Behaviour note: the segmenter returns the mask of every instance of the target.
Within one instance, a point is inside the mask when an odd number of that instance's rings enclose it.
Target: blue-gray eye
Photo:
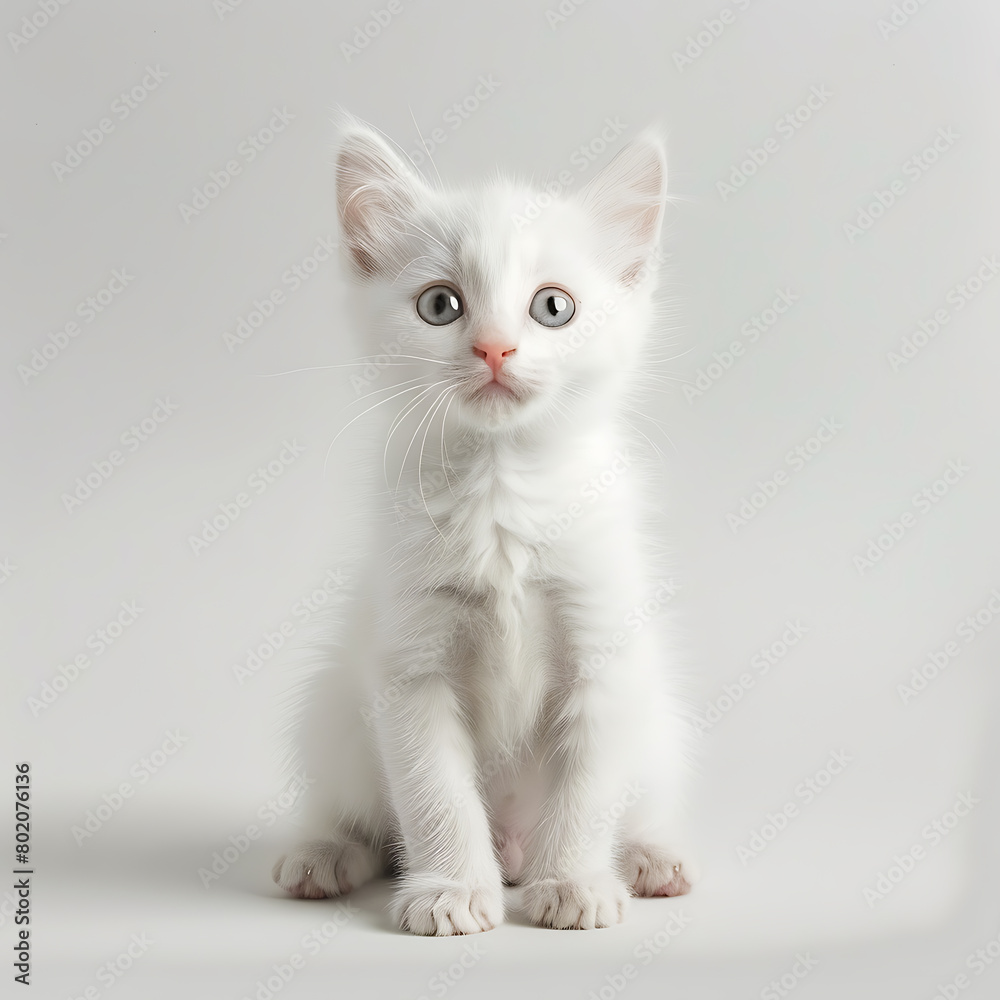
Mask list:
[[[464,309],[461,299],[457,292],[447,285],[435,285],[422,292],[416,301],[416,310],[421,319],[432,325],[447,325],[463,315]]]
[[[541,325],[552,328],[560,327],[568,323],[575,313],[575,304],[568,294],[560,288],[548,287],[540,290],[534,295],[529,307],[529,315]]]

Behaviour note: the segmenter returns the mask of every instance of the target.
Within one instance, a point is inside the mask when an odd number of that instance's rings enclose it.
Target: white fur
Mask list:
[[[649,363],[644,352],[655,281],[648,264],[659,237],[667,181],[663,146],[651,132],[641,135],[583,190],[546,207],[526,226],[515,222],[535,193],[501,179],[472,192],[442,192],[420,179],[373,129],[352,119],[344,127],[336,173],[343,242],[360,298],[358,311],[373,346],[391,339],[406,345],[374,386],[372,416],[383,420],[376,475],[388,469],[387,490],[370,490],[366,568],[339,647],[306,691],[298,761],[317,782],[308,792],[307,837],[274,866],[275,882],[298,896],[338,895],[394,864],[401,874],[394,909],[401,926],[421,934],[469,933],[503,921],[503,881],[520,884],[529,918],[546,926],[589,928],[621,921],[628,894],[671,895],[686,891],[695,875],[682,865],[673,840],[690,729],[672,683],[676,660],[656,622],[630,629],[627,616],[655,592],[657,575],[645,533],[642,462],[628,424],[630,394]],[[441,281],[461,292],[466,314],[442,328],[423,323],[413,305],[420,290]],[[544,328],[527,315],[533,292],[550,284],[564,289],[576,302],[576,315],[564,328]],[[503,367],[516,396],[481,394],[492,373],[471,346],[484,337],[516,348]],[[616,634],[627,636],[604,665],[598,659]]]

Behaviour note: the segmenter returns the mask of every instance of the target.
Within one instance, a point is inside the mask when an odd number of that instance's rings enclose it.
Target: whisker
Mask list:
[[[448,453],[445,438],[445,431],[448,414],[453,403],[457,395],[457,385],[456,392],[452,394],[442,418],[441,431],[441,450],[442,468],[444,469],[446,481],[450,493],[456,500],[457,497],[452,486],[451,477],[448,473],[448,469],[457,476],[457,472],[452,465]]]
[[[431,413],[431,407],[426,414],[419,420],[409,443],[403,455],[400,467],[400,470],[396,485],[395,490],[398,493],[405,470],[407,460],[411,449],[422,427],[424,422]],[[438,398],[440,400],[440,393]]]
[[[659,455],[660,459],[665,461],[666,457],[661,449],[639,428],[625,417],[620,418],[630,427],[632,431],[643,437],[653,450]],[[673,441],[665,434],[669,443],[676,454],[677,450]]]
[[[323,474],[325,479],[326,473],[326,468],[330,453],[333,447],[342,434],[356,421],[368,413],[399,395],[416,390],[418,386],[411,386],[401,390],[394,395],[378,401],[374,404],[352,418],[337,434],[331,442],[327,450],[324,460],[324,465]]]
[[[634,376],[638,379],[642,379],[646,378],[660,381],[687,384],[690,380],[680,376],[649,372],[637,372]]]
[[[448,247],[430,233],[413,223],[410,219],[408,224],[419,233],[431,240],[447,253],[449,252]]]
[[[690,347],[685,350],[677,354],[670,355],[670,357],[659,359],[650,357],[646,359],[648,363],[659,364],[668,363],[668,362],[685,356],[693,352],[694,347]]]
[[[421,382],[429,376],[425,374],[399,382],[394,382],[388,385],[373,389],[368,392],[363,394],[346,404],[345,409],[360,401],[362,401],[374,396],[379,393],[389,391],[413,384]]]
[[[255,373],[255,377],[275,377],[304,372],[326,370],[350,367],[365,367],[373,362],[369,360],[360,360],[360,361],[330,365],[318,366],[313,366],[274,373]],[[432,361],[435,359],[421,359],[420,360]],[[374,358],[382,356],[371,356]]]
[[[387,467],[388,455],[391,439],[406,418],[435,387],[445,384],[447,380],[441,380],[427,387],[412,400],[407,401],[391,425],[386,438],[383,456],[383,473],[387,488],[389,487],[389,480]],[[402,466],[400,473],[402,476]]]
[[[619,400],[618,405],[652,422],[664,436],[676,455],[677,449],[675,444],[663,427],[661,421]],[[631,421],[622,414],[618,413],[619,418],[635,433],[641,436],[664,462],[666,457],[660,447],[646,434]],[[563,387],[582,396],[592,397],[594,393],[585,387],[575,383],[570,383]]]
[[[408,109],[422,147],[435,171],[439,182],[443,186],[443,182],[435,162],[432,157],[430,152],[417,124],[412,108],[408,105]]]
[[[410,266],[418,261],[426,259],[432,259],[431,255],[424,254],[413,258],[404,265],[393,279],[392,284],[395,284],[401,276]]]
[[[443,402],[450,392],[454,399],[454,394],[457,390],[457,386],[448,387],[440,394],[431,411],[429,417],[422,441],[418,458],[417,477],[418,488],[428,517],[445,544],[449,546],[449,539],[444,535],[430,511],[422,485],[422,464],[427,437],[436,414]]]
[[[409,155],[409,153],[396,141],[381,129],[369,124],[369,127],[374,128],[390,145],[395,147],[403,158],[410,163],[414,171],[418,176],[423,177],[423,173]]]
[[[413,360],[443,365],[448,365],[452,363],[438,359],[411,355],[395,354],[393,355],[370,355],[364,363],[372,363],[376,360],[385,357],[415,359]]]

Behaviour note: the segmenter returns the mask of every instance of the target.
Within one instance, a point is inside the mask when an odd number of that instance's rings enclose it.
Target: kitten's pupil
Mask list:
[[[529,306],[529,315],[540,325],[550,328],[556,328],[566,325],[575,314],[575,305],[571,297],[562,290],[554,286],[550,286],[541,289],[535,293]]]
[[[422,292],[416,301],[416,310],[421,319],[433,325],[447,325],[463,315],[463,305],[458,293],[452,288],[443,284],[429,287]]]

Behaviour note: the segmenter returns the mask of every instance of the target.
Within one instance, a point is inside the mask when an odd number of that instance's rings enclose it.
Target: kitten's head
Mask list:
[[[666,193],[666,165],[662,142],[651,132],[644,132],[584,187],[571,185],[558,198],[499,179],[473,191],[444,191],[430,186],[371,128],[351,118],[345,125],[337,160],[337,197],[343,240],[354,278],[370,290],[374,342],[400,344],[398,354],[424,359],[436,386],[429,398],[441,400],[461,420],[483,430],[505,430],[559,414],[600,410],[599,400],[614,398],[637,359],[650,318],[651,256],[658,242]],[[413,374],[421,365],[412,361],[397,370]]]

